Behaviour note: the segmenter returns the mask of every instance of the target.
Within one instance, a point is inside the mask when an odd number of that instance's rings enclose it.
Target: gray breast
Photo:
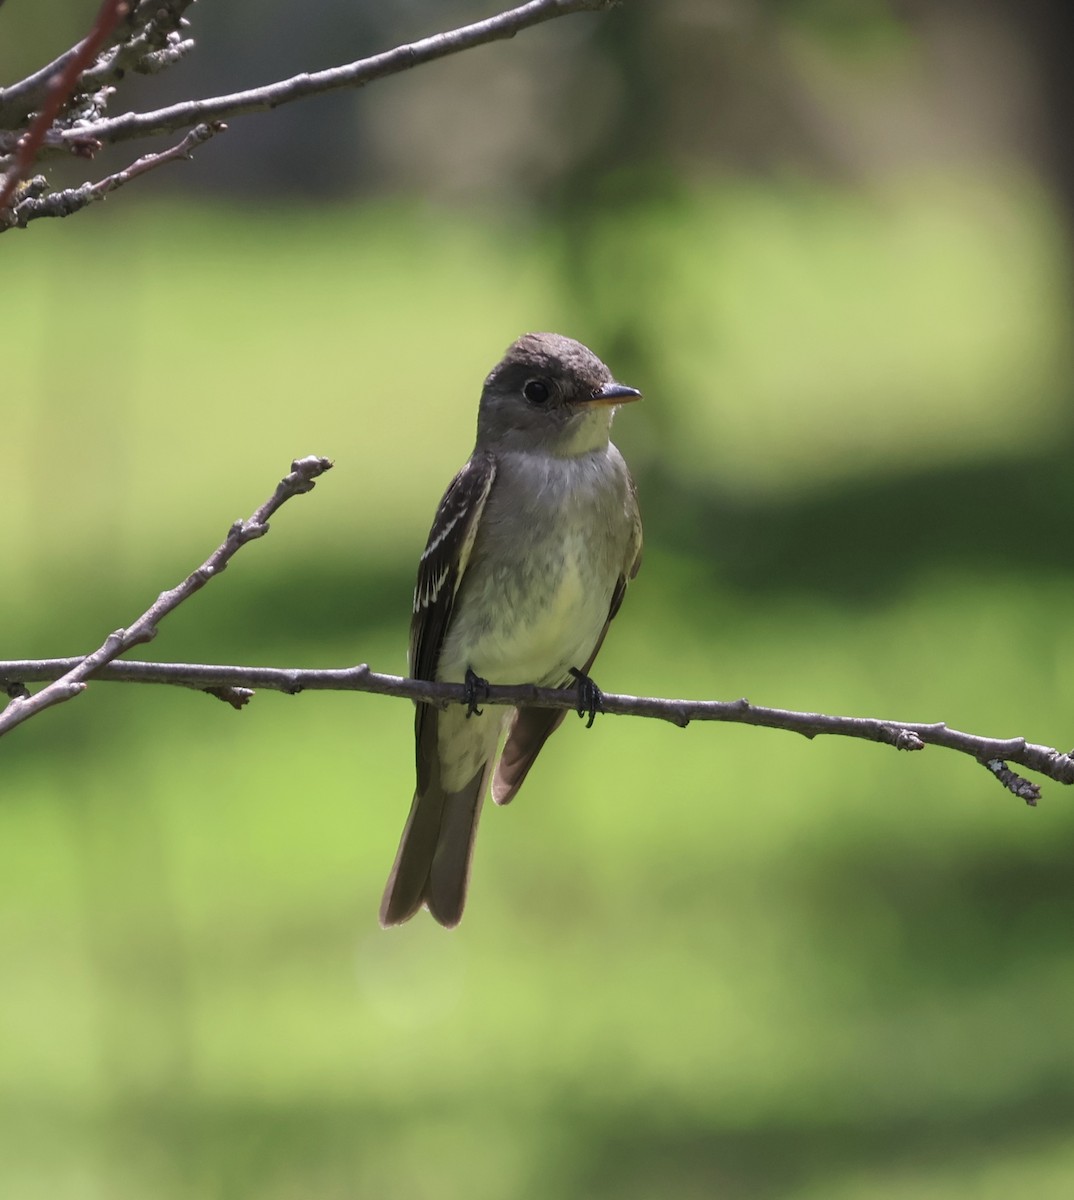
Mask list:
[[[623,570],[632,534],[629,485],[625,465],[613,446],[608,451],[570,459],[514,454],[503,456],[459,593],[440,661],[440,678],[461,678],[469,665],[480,675],[498,682],[562,682],[569,667],[585,664],[606,621],[614,587]]]

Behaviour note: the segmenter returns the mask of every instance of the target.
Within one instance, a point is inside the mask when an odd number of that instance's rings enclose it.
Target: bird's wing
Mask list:
[[[491,454],[474,454],[452,481],[440,503],[419,566],[414,595],[410,640],[410,669],[413,678],[433,680],[457,591],[467,565],[482,513],[496,475],[495,460]]]
[[[499,805],[507,804],[514,798],[547,739],[563,721],[567,711],[536,708],[523,708],[515,711],[493,781],[492,791],[494,802]],[[622,572],[618,577],[611,599],[607,618],[588,659],[581,669],[583,675],[588,675],[606,636],[611,622],[619,610],[629,581],[637,575],[641,564],[643,536],[635,483],[628,475],[632,523],[632,533]]]
[[[641,566],[643,546],[643,530],[638,502],[636,485],[632,476],[628,475],[629,495],[631,504],[632,534],[624,564],[624,571],[620,576],[612,599],[608,620],[613,619],[621,604],[628,582],[637,576]],[[606,625],[600,641],[607,631]],[[596,647],[599,649],[600,640]]]
[[[414,598],[410,637],[410,670],[413,678],[435,680],[438,663],[457,594],[471,553],[481,517],[496,475],[495,460],[491,454],[475,452],[448,487],[437,511],[426,547],[420,560]],[[426,704],[418,704],[416,716],[418,790],[423,792],[431,759],[435,752],[435,721],[428,718],[437,711]]]

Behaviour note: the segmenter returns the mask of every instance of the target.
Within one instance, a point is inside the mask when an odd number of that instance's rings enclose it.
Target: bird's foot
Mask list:
[[[479,702],[488,700],[490,689],[489,681],[477,675],[469,666],[464,677],[465,696],[464,697],[467,708],[466,717],[481,716],[484,710],[478,707]]]
[[[604,711],[603,698],[603,693],[590,676],[575,668],[570,668],[569,673],[576,680],[577,694],[577,705],[576,710],[580,718],[588,717],[586,728],[591,728],[595,720],[596,713]]]

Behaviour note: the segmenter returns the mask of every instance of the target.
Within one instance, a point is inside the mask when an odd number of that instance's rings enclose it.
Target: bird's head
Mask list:
[[[615,407],[640,398],[640,391],[617,383],[606,365],[581,343],[556,333],[528,333],[513,343],[485,381],[478,416],[478,446],[551,453],[571,457],[606,445]]]

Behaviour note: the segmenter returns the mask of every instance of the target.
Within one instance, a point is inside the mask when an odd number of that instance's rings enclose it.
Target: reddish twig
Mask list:
[[[8,683],[7,690],[12,699],[0,714],[0,736],[37,713],[80,694],[85,688],[87,680],[133,646],[153,640],[162,619],[226,568],[230,560],[241,547],[268,532],[268,520],[287,499],[312,490],[315,479],[331,467],[331,461],[311,455],[292,464],[291,472],[280,481],[271,497],[246,520],[238,520],[232,526],[225,540],[209,558],[176,587],[164,593],[128,628],[115,630],[95,652],[77,661],[40,691],[30,695]],[[223,697],[234,703],[238,693],[231,694]]]
[[[46,135],[61,109],[68,101],[82,72],[95,60],[100,50],[119,21],[130,14],[131,7],[130,0],[103,0],[90,33],[78,46],[51,81],[44,103],[30,127],[18,140],[13,161],[0,184],[0,215],[7,209],[17,187],[29,172]]]

